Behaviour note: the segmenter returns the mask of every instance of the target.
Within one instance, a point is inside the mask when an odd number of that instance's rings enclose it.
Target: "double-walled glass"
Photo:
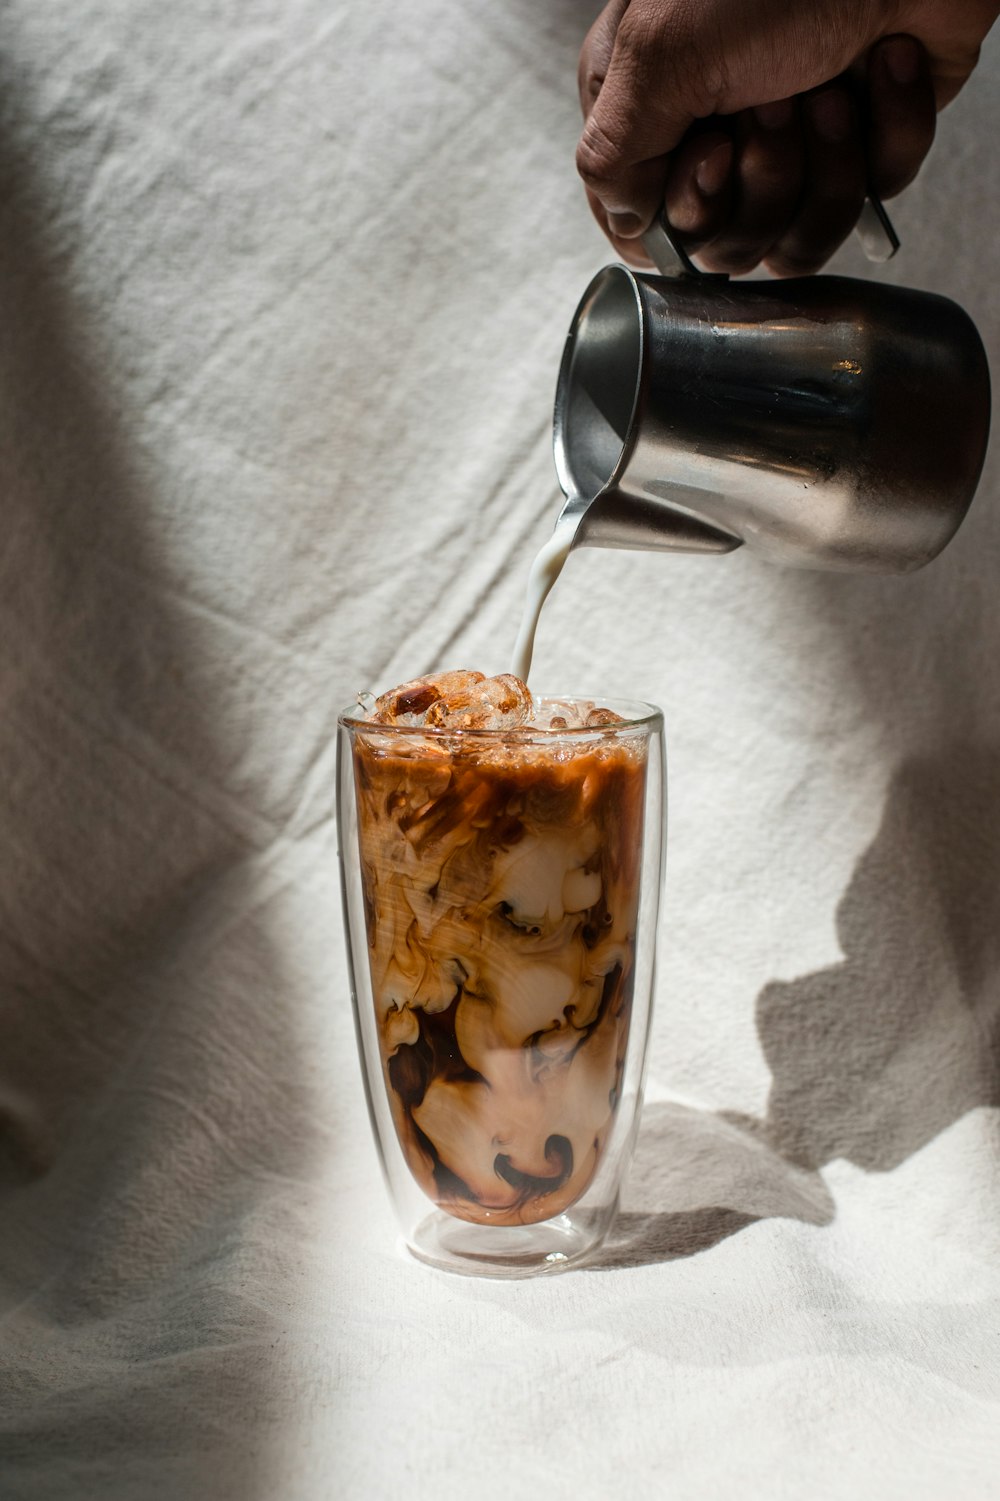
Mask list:
[[[413,1255],[440,1268],[497,1276],[521,1276],[566,1268],[595,1252],[610,1228],[637,1130],[652,996],[664,809],[662,716],[650,706],[597,700],[622,718],[587,729],[463,731],[373,725],[348,710],[338,720],[338,824],[344,911],[359,1045],[371,1118],[390,1194],[406,1244]]]

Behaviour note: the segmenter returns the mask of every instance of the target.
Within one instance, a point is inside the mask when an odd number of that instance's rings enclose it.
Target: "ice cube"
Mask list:
[[[477,684],[484,681],[484,674],[470,670],[457,670],[420,677],[404,683],[383,694],[375,701],[373,718],[387,724],[411,726],[425,724],[427,711],[444,696],[454,693],[471,693]]]
[[[543,730],[555,730],[579,729],[584,727],[584,720],[578,705],[573,700],[549,699],[543,703],[537,704],[531,722],[531,727]]]
[[[533,703],[528,687],[519,679],[509,673],[498,676],[465,683],[441,695],[427,711],[423,722],[429,727],[459,730],[510,730],[525,724],[531,718]]]
[[[622,717],[610,709],[597,706],[593,701],[551,698],[537,704],[529,727],[549,731],[558,731],[599,728],[622,723]]]
[[[584,723],[586,728],[594,728],[624,723],[623,717],[610,709],[596,706],[591,706],[585,717]]]

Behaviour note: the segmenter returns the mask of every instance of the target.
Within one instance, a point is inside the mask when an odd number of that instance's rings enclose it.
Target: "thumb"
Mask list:
[[[580,73],[580,96],[587,119],[577,150],[576,165],[584,183],[607,214],[610,231],[627,238],[639,235],[648,225],[662,202],[666,157],[681,140],[695,119],[713,114],[720,91],[721,68],[707,47],[704,23],[698,26],[697,43],[690,5],[678,0],[653,7],[641,0],[614,0],[597,21],[585,44]]]

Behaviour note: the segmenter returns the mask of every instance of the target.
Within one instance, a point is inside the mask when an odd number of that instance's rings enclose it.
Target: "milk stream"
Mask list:
[[[530,570],[523,613],[511,663],[511,672],[526,683],[532,660],[536,630],[543,604],[561,572],[571,549],[581,519],[579,514],[569,517],[560,517],[552,535],[536,555]]]

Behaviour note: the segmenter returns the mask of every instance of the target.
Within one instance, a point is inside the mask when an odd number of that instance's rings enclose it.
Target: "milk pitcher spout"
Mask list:
[[[986,453],[990,415],[990,382],[985,352],[971,318],[943,296],[833,276],[737,283],[714,277],[645,275],[614,264],[599,273],[584,295],[571,326],[558,379],[554,419],[554,452],[559,481],[568,498],[563,515],[579,517],[574,545],[727,553],[743,544],[778,561],[808,567],[893,573],[917,569],[938,554],[956,532],[974,495]]]

